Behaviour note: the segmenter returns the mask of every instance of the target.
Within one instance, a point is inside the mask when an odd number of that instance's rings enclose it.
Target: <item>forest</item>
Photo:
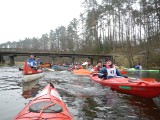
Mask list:
[[[72,53],[95,54],[111,54],[114,58],[118,65],[124,65],[130,67],[140,62],[145,68],[153,68],[160,69],[160,7],[160,0],[85,0],[82,4],[83,9],[80,14],[79,18],[75,18],[69,23],[67,27],[63,26],[59,26],[57,29],[51,30],[47,33],[42,34],[41,38],[35,38],[37,37],[30,38],[26,38],[23,40],[17,40],[13,42],[8,41],[7,43],[0,44],[0,48],[20,48],[26,50],[41,51],[45,51],[59,53]]]

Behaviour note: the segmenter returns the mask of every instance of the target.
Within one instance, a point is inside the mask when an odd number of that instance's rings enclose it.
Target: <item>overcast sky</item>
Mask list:
[[[13,42],[14,41],[24,40],[26,36],[27,37],[32,38],[32,37],[36,37],[40,38],[42,34],[49,33],[51,29],[54,30],[58,27],[62,25],[66,27],[73,18],[79,18],[80,13],[82,9],[81,4],[84,0],[0,0],[0,43],[4,43],[9,41]]]

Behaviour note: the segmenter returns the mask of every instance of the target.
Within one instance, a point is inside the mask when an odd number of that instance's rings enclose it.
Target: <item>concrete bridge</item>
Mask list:
[[[89,58],[91,62],[92,65],[93,63],[93,59],[97,58],[101,59],[99,58],[106,60],[104,59],[109,58],[113,59],[113,56],[111,55],[107,55],[93,54],[95,55],[91,54],[71,54],[67,53],[69,54],[65,53],[67,54],[61,53],[45,52],[40,51],[38,52],[33,52],[33,49],[32,51],[30,50],[19,49],[13,48],[0,48],[0,62],[3,63],[5,62],[3,58],[3,56],[8,56],[9,58],[10,63],[8,64],[13,65],[15,64],[14,58],[18,56],[28,56],[32,54],[36,56],[47,56],[52,58],[52,62],[56,57],[68,57],[72,59],[72,63],[74,63],[76,57],[77,58]]]

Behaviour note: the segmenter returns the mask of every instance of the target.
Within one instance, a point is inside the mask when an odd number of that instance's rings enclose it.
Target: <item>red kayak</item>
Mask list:
[[[65,104],[62,100],[56,89],[54,87],[51,83],[47,85],[40,94],[38,94],[23,110],[13,119],[16,120],[73,120],[73,118],[71,114],[69,112]]]
[[[28,62],[25,62],[23,70],[23,74],[26,75],[35,74],[44,72],[41,70],[35,70],[28,66],[27,63]]]
[[[28,66],[26,61],[24,65],[23,72],[22,81],[25,82],[30,82],[34,80],[36,80],[44,76],[43,70],[35,70]]]
[[[104,79],[98,78],[98,75],[90,75],[91,80],[92,80],[105,86],[107,86],[114,90],[124,93],[132,95],[139,96],[145,98],[152,98],[156,97],[160,95],[160,82],[155,81],[157,80],[151,79],[147,79],[149,80],[145,79],[146,80],[140,79],[126,78],[120,77],[116,78]]]

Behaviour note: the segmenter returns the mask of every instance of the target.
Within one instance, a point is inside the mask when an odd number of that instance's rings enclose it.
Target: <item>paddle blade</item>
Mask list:
[[[156,79],[152,78],[140,78],[141,80],[149,82],[157,82]]]
[[[120,73],[123,74],[127,74],[127,71],[123,70],[121,70]]]

